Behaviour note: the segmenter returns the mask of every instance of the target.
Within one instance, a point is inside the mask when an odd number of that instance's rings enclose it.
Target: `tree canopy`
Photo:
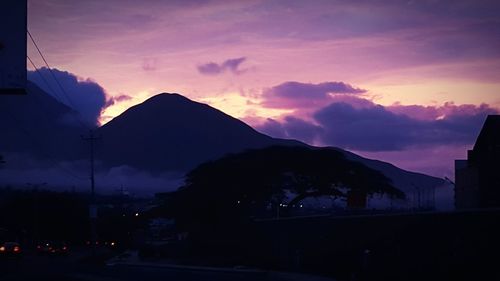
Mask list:
[[[242,153],[229,155],[218,160],[205,163],[199,166],[187,174],[185,185],[181,187],[177,193],[176,204],[176,212],[178,217],[192,220],[210,220],[240,217],[250,214],[252,209],[262,208],[270,203],[283,201],[286,191],[297,195],[289,203],[297,203],[308,197],[331,196],[338,198],[346,198],[349,191],[356,191],[370,195],[376,193],[389,195],[404,198],[404,193],[392,186],[391,181],[381,173],[358,162],[351,161],[345,158],[343,154],[330,148],[318,148],[276,146],[267,148],[247,151]]]

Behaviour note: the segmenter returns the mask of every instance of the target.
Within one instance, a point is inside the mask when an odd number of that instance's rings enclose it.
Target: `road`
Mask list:
[[[263,271],[248,272],[228,271],[200,270],[159,267],[155,266],[117,265],[110,266],[86,264],[81,262],[82,254],[73,254],[66,257],[60,257],[42,256],[27,253],[23,258],[17,259],[0,259],[0,280],[5,281],[35,280],[50,281],[130,281],[134,280],[145,281],[161,280],[184,281],[205,281],[209,280],[220,281],[230,281],[239,280],[244,281],[265,280],[281,281],[290,280],[303,280],[300,278],[273,274]]]

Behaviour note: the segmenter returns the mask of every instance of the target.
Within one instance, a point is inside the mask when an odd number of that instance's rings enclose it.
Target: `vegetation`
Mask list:
[[[187,174],[186,184],[180,188],[176,195],[175,201],[175,215],[180,222],[209,222],[229,220],[251,216],[257,210],[271,206],[275,206],[284,200],[287,193],[296,195],[288,204],[295,204],[308,197],[331,196],[338,198],[346,198],[349,192],[360,192],[368,195],[376,193],[381,193],[402,198],[405,194],[393,187],[389,179],[379,172],[369,168],[358,162],[349,161],[339,152],[328,148],[316,149],[305,147],[293,147],[276,146],[268,148],[253,150],[238,154],[229,155],[221,159],[203,164]]]

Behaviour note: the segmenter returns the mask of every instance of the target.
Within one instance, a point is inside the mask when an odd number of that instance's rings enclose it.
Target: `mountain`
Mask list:
[[[365,158],[351,152],[337,148],[332,148],[343,153],[347,159],[360,162],[370,168],[380,171],[387,177],[391,179],[394,186],[408,194],[413,193],[419,190],[431,189],[442,186],[445,182],[444,179],[426,175],[425,174],[408,171],[401,169],[389,163],[377,160],[369,159]]]
[[[114,166],[127,165],[140,169],[157,172],[174,170],[182,172],[187,172],[205,161],[218,159],[226,154],[239,152],[253,148],[261,148],[273,145],[290,145],[307,146],[306,144],[293,140],[276,139],[258,132],[243,122],[205,104],[192,101],[187,98],[177,94],[168,94],[164,93],[153,97],[129,109],[100,128],[97,132],[103,136],[98,153],[101,160],[108,165]],[[348,159],[361,162],[371,168],[380,171],[392,180],[395,186],[406,192],[414,191],[415,186],[423,189],[436,187],[443,184],[443,180],[422,174],[405,171],[391,164],[375,160],[367,159],[353,153],[337,148],[331,148],[343,153]]]
[[[103,136],[95,145],[98,168],[104,170],[120,166],[128,166],[140,171],[150,172],[157,175],[170,172],[185,173],[204,162],[217,159],[227,154],[274,145],[291,145],[308,146],[298,141],[273,138],[258,132],[243,122],[205,104],[195,102],[177,94],[159,94],[131,108],[96,130],[96,135]],[[69,108],[56,100],[32,83],[28,83],[28,95],[22,96],[2,96],[0,104],[0,154],[4,156],[15,153],[34,158],[61,162],[88,159],[88,143],[82,142],[80,135],[88,133],[77,122],[77,114]],[[331,148],[342,152],[349,159],[361,162],[369,167],[380,171],[390,178],[396,187],[406,192],[412,192],[417,188],[433,188],[444,183],[441,179],[403,170],[391,164],[380,161],[363,158],[353,153],[337,148]],[[80,174],[86,173],[86,166]]]
[[[286,145],[299,143],[294,141],[275,139],[260,133],[241,121],[230,116],[205,104],[194,102],[178,94],[159,94],[138,105],[132,107],[100,128],[97,133],[103,136],[102,141],[99,145],[99,158],[107,165],[115,166],[126,165],[157,172],[174,170],[185,172],[208,160],[214,160],[228,153],[235,153],[251,148],[262,148],[267,146],[279,144]]]
[[[59,102],[45,92],[32,82],[27,82],[27,95],[6,95],[0,97],[0,153],[15,153],[28,155],[33,158],[43,159],[62,160],[73,159],[81,157],[80,135],[83,130],[76,125],[77,113],[65,105]]]

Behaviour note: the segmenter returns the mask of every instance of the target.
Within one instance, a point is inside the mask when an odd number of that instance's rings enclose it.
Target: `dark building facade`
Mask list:
[[[455,205],[457,209],[500,207],[500,115],[489,115],[486,120],[480,133],[472,150],[469,150],[467,160],[455,160]]]

